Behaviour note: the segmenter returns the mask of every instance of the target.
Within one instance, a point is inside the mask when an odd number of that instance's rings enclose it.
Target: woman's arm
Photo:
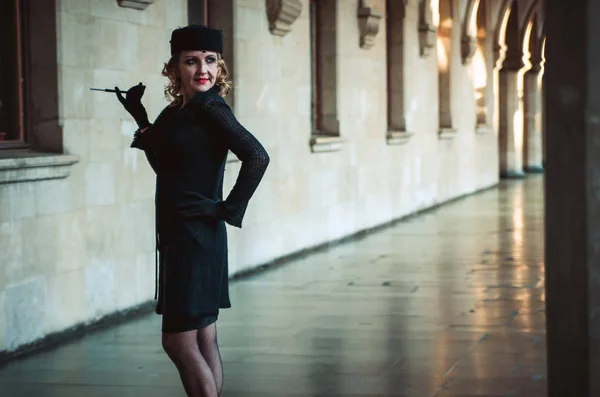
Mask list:
[[[204,116],[208,118],[217,128],[226,147],[234,153],[242,163],[237,179],[227,198],[219,206],[220,215],[227,223],[241,228],[243,218],[249,201],[256,190],[268,166],[270,159],[266,151],[259,141],[246,129],[240,124],[225,101],[219,97],[212,97],[203,103]]]
[[[139,149],[144,151],[149,164],[156,173],[157,171],[157,155],[155,149],[155,145],[152,144],[153,136],[152,125],[151,125],[142,129],[138,129],[134,134],[134,138],[130,146],[130,147]]]
[[[137,148],[144,151],[147,159],[150,165],[157,174],[158,171],[158,158],[159,146],[158,142],[161,128],[160,126],[164,124],[163,122],[169,115],[172,108],[168,106],[166,106],[157,117],[153,124],[138,129],[134,134],[134,138],[130,146],[133,148]]]

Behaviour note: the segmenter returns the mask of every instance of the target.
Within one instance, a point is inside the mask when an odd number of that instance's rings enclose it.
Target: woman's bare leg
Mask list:
[[[214,377],[219,397],[221,395],[223,380],[223,370],[221,358],[217,340],[216,322],[203,328],[198,330],[197,339],[197,343],[201,354],[211,370]]]
[[[201,353],[198,344],[198,330],[176,333],[162,333],[162,346],[169,357],[178,369],[182,382],[186,392],[189,397],[218,397],[217,387],[213,373],[209,365]]]

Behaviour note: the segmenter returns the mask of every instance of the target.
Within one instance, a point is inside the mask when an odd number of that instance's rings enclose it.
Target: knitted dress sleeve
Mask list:
[[[150,165],[157,174],[158,170],[158,140],[159,128],[158,126],[163,119],[167,118],[171,109],[168,105],[159,114],[153,124],[152,124],[142,133],[139,128],[134,134],[134,138],[130,146],[132,148],[136,148],[144,151],[147,159]]]
[[[243,218],[249,202],[265,173],[270,160],[268,154],[260,142],[245,128],[236,119],[231,109],[223,99],[214,95],[201,102],[204,117],[207,117],[216,128],[227,148],[233,152],[242,163],[236,182],[223,204],[224,220],[233,226],[241,228]]]
[[[130,146],[132,148],[136,148],[144,151],[149,164],[156,173],[157,171],[157,162],[156,145],[153,145],[153,125],[151,125],[142,133],[139,129],[134,133],[134,138]]]

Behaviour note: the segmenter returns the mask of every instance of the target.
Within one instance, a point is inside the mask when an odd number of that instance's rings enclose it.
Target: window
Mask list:
[[[209,0],[199,0],[201,1],[193,0],[188,0],[188,20],[190,24],[199,24],[207,26],[210,26],[209,15]]]
[[[235,85],[234,70],[234,49],[233,40],[234,36],[233,21],[233,8],[234,10],[233,0],[188,0],[188,22],[191,24],[200,24],[221,30],[223,35],[223,57],[226,62],[229,74],[228,79],[233,82],[232,88],[225,98],[226,102],[233,108],[234,104]]]
[[[405,85],[404,33],[405,23],[405,5],[404,1],[386,0],[387,55],[387,70],[388,122],[387,141],[391,144],[398,144],[405,143],[410,135],[407,131],[406,126],[404,101]]]
[[[444,135],[445,133],[454,131],[454,127],[452,117],[451,94],[451,68],[453,60],[453,45],[452,41],[453,31],[453,0],[439,0],[439,14],[434,16],[439,23],[438,28],[438,40],[437,47],[439,94],[439,125],[440,135]]]
[[[0,167],[0,179],[6,183],[66,178],[70,173],[70,166],[78,162],[79,156],[72,154],[63,154],[63,133],[59,115],[59,106],[61,102],[58,87],[58,75],[57,4],[58,0],[0,0],[0,66],[0,132],[2,136],[0,143],[0,163],[11,167]],[[19,158],[18,172],[14,172],[14,158]]]
[[[320,60],[319,56],[320,52],[318,25],[319,25],[319,14],[318,10],[319,6],[314,0],[311,0],[309,6],[310,26],[311,62],[311,109],[312,131],[319,131],[321,124],[319,110],[321,87]]]
[[[339,124],[337,112],[337,53],[336,30],[336,0],[310,0],[311,62],[311,89],[312,134],[317,136],[334,137],[339,136]]]
[[[473,80],[475,92],[477,123],[478,128],[488,125],[488,110],[486,96],[487,96],[488,78],[486,56],[486,34],[487,30],[486,19],[486,1],[481,1],[478,5],[476,20],[476,51],[473,60]]]
[[[0,32],[2,39],[0,43],[0,148],[25,146],[24,119],[24,106],[22,80],[23,82],[23,72],[22,45],[23,41],[22,32],[23,25],[22,14],[23,13],[21,0],[2,0],[0,4]]]

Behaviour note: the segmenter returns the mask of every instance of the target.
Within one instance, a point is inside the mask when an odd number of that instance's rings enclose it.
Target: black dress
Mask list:
[[[206,92],[196,94],[188,103],[181,108],[166,106],[152,126],[142,133],[136,133],[132,146],[143,150],[156,175],[156,191],[157,281],[156,312],[163,315],[163,332],[180,332],[203,327],[215,321],[221,308],[231,308],[228,290],[227,236],[225,222],[240,228],[249,201],[263,177],[269,162],[269,156],[258,140],[237,121],[230,108],[219,94],[219,87],[215,86]],[[230,149],[243,162],[234,186],[224,202],[225,211],[221,219],[210,217],[187,219],[180,216],[177,206],[185,200],[183,192],[194,191],[216,201],[223,201],[222,187],[227,154]]]

